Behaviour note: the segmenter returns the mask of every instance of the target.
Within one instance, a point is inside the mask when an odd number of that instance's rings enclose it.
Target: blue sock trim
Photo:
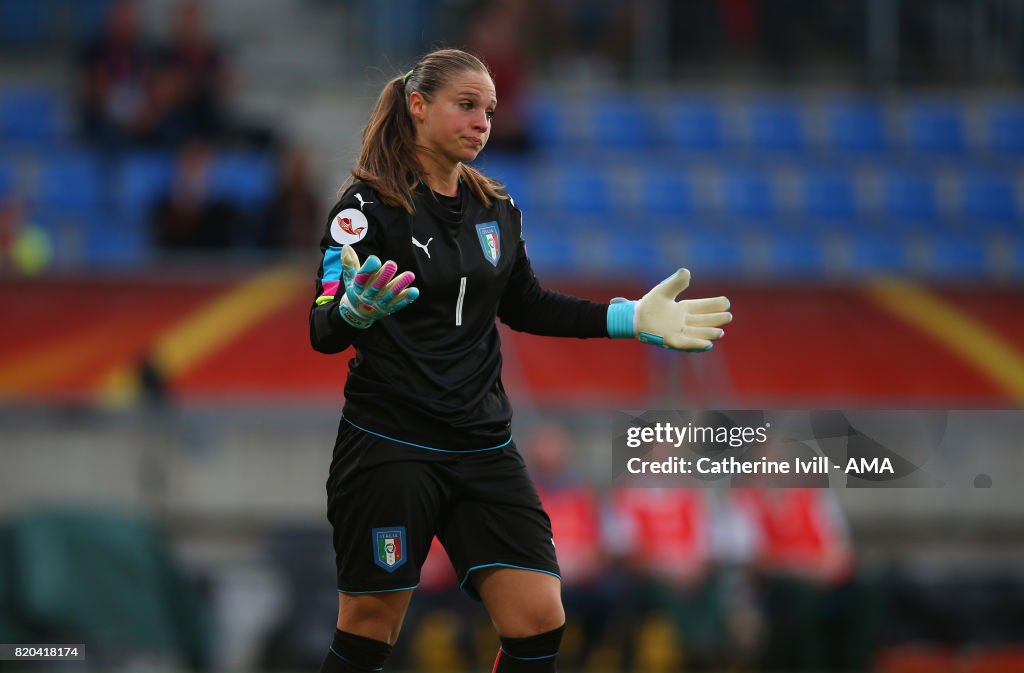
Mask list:
[[[414,443],[402,440],[369,430],[358,425],[343,416],[342,419],[357,429],[366,433],[392,441],[403,444],[431,451],[457,454],[478,452],[496,450],[508,445],[512,442],[511,436],[503,443],[495,446],[477,449],[457,450],[447,450]]]
[[[551,571],[505,563],[498,562],[471,567],[465,574],[459,585],[461,591],[474,600],[482,603],[482,599],[472,590],[466,588],[466,584],[471,574],[477,570],[492,567],[504,567],[542,573],[551,575],[561,580],[560,575]]]
[[[608,334],[609,338],[633,338],[635,335],[635,329],[634,325],[635,317],[635,309],[636,301],[624,301],[610,304],[608,307],[606,321]]]
[[[534,661],[545,660],[553,658],[557,656],[557,653],[549,655],[540,656],[534,657],[519,657],[512,655],[506,651],[502,646],[500,649],[502,655],[521,661]]]
[[[337,589],[338,593],[343,593],[349,595],[360,595],[395,592],[406,590],[413,590],[417,588],[419,584],[410,586],[391,589],[387,589],[363,591],[350,591],[341,589]]]
[[[329,647],[329,651],[342,661],[347,663],[351,665],[355,665],[351,661],[340,654],[332,646]],[[371,669],[373,671],[383,671],[383,666]]]

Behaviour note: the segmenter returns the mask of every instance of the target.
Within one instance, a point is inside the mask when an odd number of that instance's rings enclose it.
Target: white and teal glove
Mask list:
[[[413,272],[404,272],[396,277],[397,265],[389,260],[382,265],[378,257],[372,255],[360,266],[359,256],[350,245],[344,245],[342,252],[342,277],[344,285],[344,294],[339,303],[340,314],[347,323],[359,329],[366,329],[379,319],[387,316],[409,305],[419,296],[419,289],[410,286],[415,279]]]
[[[660,283],[638,300],[632,301],[621,298],[612,299],[607,314],[608,335],[612,338],[637,338],[642,342],[674,350],[703,352],[712,349],[713,342],[723,337],[724,331],[720,328],[731,321],[730,302],[726,297],[719,297],[676,301],[676,297],[688,287],[691,273],[686,269],[679,269],[676,273]]]

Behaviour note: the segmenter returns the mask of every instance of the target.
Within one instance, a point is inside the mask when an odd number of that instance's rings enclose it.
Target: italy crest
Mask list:
[[[404,525],[384,528],[372,528],[372,535],[374,546],[374,560],[377,565],[388,572],[392,572],[405,563],[407,559],[405,552],[406,544],[406,531]]]
[[[500,233],[496,222],[492,221],[475,225],[484,256],[492,265],[496,266],[501,254],[500,247]]]

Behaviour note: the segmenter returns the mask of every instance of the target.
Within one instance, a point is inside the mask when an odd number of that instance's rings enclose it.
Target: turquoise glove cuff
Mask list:
[[[606,318],[608,334],[609,338],[633,338],[636,336],[635,327],[635,311],[636,301],[615,301],[609,305]]]

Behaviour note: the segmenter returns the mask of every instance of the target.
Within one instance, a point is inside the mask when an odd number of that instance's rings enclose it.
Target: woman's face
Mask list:
[[[418,92],[413,92],[409,98],[410,111],[416,123],[418,144],[427,148],[453,163],[473,161],[486,144],[491,130],[491,119],[496,106],[496,95],[493,82],[487,73],[474,70],[466,70],[456,75],[444,86],[438,90],[433,101],[428,101]]]

